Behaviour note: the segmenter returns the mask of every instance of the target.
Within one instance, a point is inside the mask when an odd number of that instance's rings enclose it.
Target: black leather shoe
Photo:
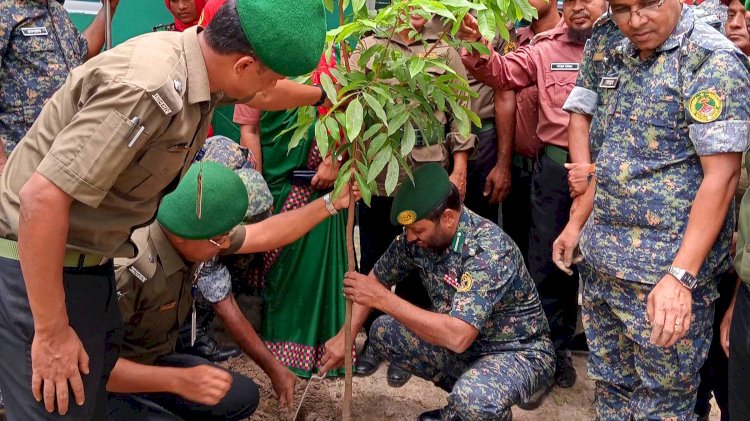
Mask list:
[[[222,362],[234,357],[240,356],[242,352],[238,346],[231,345],[223,346],[219,345],[210,335],[204,335],[197,338],[194,346],[186,346],[181,348],[178,352],[180,352],[201,357],[213,362]]]
[[[401,387],[407,383],[411,377],[410,373],[400,368],[393,364],[390,364],[388,368],[387,374],[387,378],[388,384],[392,387],[396,388]]]
[[[435,409],[437,410],[433,410],[425,412],[419,415],[418,420],[419,421],[442,421],[441,410],[442,409]]]
[[[548,382],[546,382],[526,400],[518,404],[518,407],[524,410],[528,410],[528,411],[537,409],[543,402],[546,397],[552,389],[554,383],[551,378]]]
[[[555,381],[557,385],[562,388],[571,388],[575,383],[577,378],[577,374],[573,364],[571,356],[562,356],[558,355],[556,364]]]
[[[354,373],[358,376],[368,376],[374,373],[377,369],[381,361],[376,357],[366,352],[361,355],[357,356],[356,363],[354,367]]]

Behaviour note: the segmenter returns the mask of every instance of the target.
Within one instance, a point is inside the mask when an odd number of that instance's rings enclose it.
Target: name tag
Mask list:
[[[46,27],[30,27],[26,28],[21,28],[22,34],[27,37],[36,36],[47,36],[48,34]]]
[[[581,64],[577,63],[551,63],[551,71],[578,71]]]
[[[160,312],[169,311],[175,308],[177,303],[178,302],[174,301],[167,304],[165,304],[159,307],[158,311]]]
[[[599,87],[605,89],[614,89],[618,86],[619,80],[619,76],[617,77],[602,77],[599,84]]]
[[[135,277],[143,283],[145,283],[147,280],[146,276],[144,275],[134,267],[130,266],[128,269]]]

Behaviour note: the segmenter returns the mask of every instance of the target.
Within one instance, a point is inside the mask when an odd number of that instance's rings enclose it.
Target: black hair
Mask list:
[[[217,11],[212,19],[206,27],[204,33],[206,43],[211,49],[220,54],[225,55],[238,54],[256,57],[255,51],[246,36],[241,24],[238,12],[237,12],[235,0],[227,0]]]
[[[441,217],[445,210],[450,209],[460,211],[462,206],[461,198],[459,190],[455,184],[451,183],[450,191],[447,197],[434,209],[424,218],[436,223],[440,220]]]

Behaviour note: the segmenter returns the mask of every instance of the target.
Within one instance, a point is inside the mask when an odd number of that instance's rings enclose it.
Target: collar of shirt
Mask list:
[[[476,240],[473,234],[476,230],[474,228],[475,224],[471,216],[464,207],[461,212],[458,227],[449,247],[446,251],[446,253],[455,253],[463,255],[469,255],[476,254],[477,247]]]
[[[684,38],[691,32],[695,24],[695,19],[692,11],[690,7],[682,6],[682,11],[680,19],[675,29],[666,41],[662,45],[657,48],[656,52],[663,52],[672,50],[679,47],[682,43]],[[623,37],[619,44],[616,48],[623,52],[625,58],[635,58],[638,51],[632,43],[627,37]]]
[[[203,29],[198,26],[193,26],[183,32],[183,48],[185,52],[187,71],[188,85],[188,102],[191,104],[202,102],[207,102],[212,100],[209,83],[208,75],[206,65],[198,41],[198,32]]]
[[[165,276],[168,277],[182,270],[187,270],[187,266],[182,258],[174,248],[158,223],[153,223],[149,228],[151,238],[154,244],[158,258],[164,271]]]

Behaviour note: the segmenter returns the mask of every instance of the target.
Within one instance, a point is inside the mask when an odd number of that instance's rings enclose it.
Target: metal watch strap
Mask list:
[[[323,197],[326,209],[330,214],[331,215],[336,215],[339,213],[331,202],[330,193],[326,193]]]
[[[696,286],[697,282],[697,278],[686,270],[685,269],[673,266],[669,266],[668,273],[675,277],[678,281],[686,287],[691,290]]]

